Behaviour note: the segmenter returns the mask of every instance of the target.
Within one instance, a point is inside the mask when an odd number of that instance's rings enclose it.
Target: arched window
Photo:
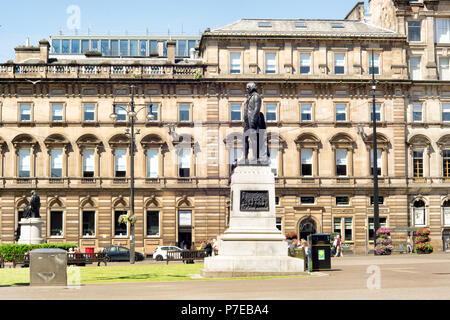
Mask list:
[[[27,134],[20,134],[13,139],[12,142],[15,149],[16,155],[16,160],[15,162],[16,166],[15,170],[15,174],[18,178],[16,183],[32,183],[30,178],[36,176],[36,166],[35,161],[37,149],[39,148],[38,142],[31,136]]]
[[[438,140],[437,144],[440,149],[440,151],[442,159],[442,177],[446,180],[450,179],[450,135],[445,135]]]
[[[413,202],[413,221],[415,226],[425,226],[426,222],[426,207],[425,203],[422,199],[418,199]]]
[[[442,205],[443,217],[443,221],[445,226],[450,226],[450,199],[448,199],[444,201]]]
[[[334,174],[335,176],[340,177],[353,176],[353,147],[354,141],[352,137],[344,133],[339,133],[334,136],[330,139],[330,143],[334,152],[334,162],[333,160]]]
[[[123,215],[128,215],[128,205],[124,198],[123,197],[119,197],[114,201],[113,202],[113,215],[112,213],[113,221],[113,237],[120,238],[128,238],[128,224],[120,223],[119,221],[119,217]]]
[[[153,179],[163,176],[163,154],[162,150],[165,143],[159,135],[155,134],[150,134],[141,139],[141,144],[144,150],[145,156],[144,172],[146,173],[147,182],[149,182]]]
[[[299,152],[299,161],[298,161],[300,169],[299,172],[301,177],[310,177],[319,175],[318,170],[318,152],[320,145],[320,141],[315,135],[308,133],[304,133],[297,137],[295,141],[297,148]]]
[[[412,171],[411,175],[415,180],[422,181],[424,177],[430,176],[430,162],[431,142],[426,136],[418,134],[414,136],[410,139],[408,143],[410,150],[410,166]]]
[[[100,170],[99,166],[100,162],[99,160],[100,156],[100,148],[102,144],[100,139],[96,136],[92,134],[85,134],[78,138],[76,142],[80,151],[81,159],[79,175],[80,174],[82,178],[80,183],[95,183],[95,177],[99,175]]]
[[[57,197],[52,199],[48,203],[48,217],[47,219],[49,228],[48,229],[48,236],[54,238],[63,238],[65,235],[65,223],[64,206],[61,200]]]
[[[378,133],[377,136],[377,168],[378,176],[388,176],[388,153],[389,141],[386,136]],[[369,154],[367,158],[369,161],[368,166],[370,175],[373,175],[374,166],[373,153],[373,134],[371,134],[365,138],[364,141],[366,144],[367,150]]]
[[[284,139],[276,132],[268,132],[268,138],[269,144],[268,146],[270,155],[269,160],[269,164],[275,176],[284,176],[283,160],[283,156],[284,150],[287,145]]]
[[[114,183],[122,183],[126,182],[126,177],[129,170],[128,155],[129,157],[129,145],[130,141],[128,136],[124,134],[118,134],[109,139],[109,144],[111,148],[112,154],[112,166],[113,170],[112,175],[114,178]]]
[[[97,222],[96,216],[97,218],[96,211],[97,213],[96,205],[94,201],[91,197],[87,197],[80,202],[81,214],[80,219],[81,217],[81,237],[86,238],[91,238],[96,236],[96,228]]]
[[[68,140],[63,136],[59,134],[52,134],[45,139],[44,143],[47,149],[48,155],[48,168],[47,175],[51,178],[50,181],[52,183],[61,183],[64,181],[60,178],[67,177],[67,161],[68,157],[67,155],[70,144]]]
[[[159,238],[161,235],[161,207],[159,202],[154,195],[145,202],[145,232],[146,237],[153,238]]]
[[[238,160],[242,158],[244,153],[243,136],[241,132],[233,132],[229,134],[228,134],[224,142],[229,155],[227,164],[229,169],[229,173],[231,174],[232,168],[233,163],[237,164]]]

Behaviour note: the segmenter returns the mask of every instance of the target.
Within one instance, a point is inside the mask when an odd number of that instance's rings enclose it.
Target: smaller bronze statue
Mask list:
[[[255,82],[249,82],[246,87],[249,96],[245,104],[244,117],[244,155],[245,163],[258,164],[262,164],[267,165],[268,163],[269,152],[267,138],[266,126],[263,113],[260,111],[262,102],[261,98],[257,91]],[[249,161],[248,156],[250,147],[252,150],[252,157]]]
[[[31,193],[31,198],[30,205],[27,205],[24,209],[24,213],[23,218],[40,218],[39,210],[41,205],[40,202],[40,197],[36,194],[34,190]]]

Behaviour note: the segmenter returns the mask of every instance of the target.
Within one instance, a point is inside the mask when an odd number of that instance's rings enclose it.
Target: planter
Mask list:
[[[420,254],[428,254],[432,253],[432,250],[426,249],[424,250],[417,250],[417,252],[415,253]]]

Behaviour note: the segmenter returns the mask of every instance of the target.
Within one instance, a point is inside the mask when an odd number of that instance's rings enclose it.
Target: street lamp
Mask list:
[[[374,206],[374,255],[377,255],[375,248],[376,246],[377,236],[376,232],[379,227],[379,212],[378,199],[379,201],[378,192],[378,175],[377,152],[376,124],[376,115],[375,92],[376,88],[375,81],[375,76],[374,72],[375,68],[374,61],[374,50],[372,50],[372,92],[373,96],[372,107],[372,114],[373,136],[373,146],[372,150],[373,164],[373,182],[374,186],[373,188],[374,198],[373,202]]]
[[[128,217],[128,221],[130,222],[130,263],[133,264],[135,263],[135,220],[134,194],[135,190],[134,183],[134,165],[135,143],[135,133],[134,126],[137,113],[145,108],[148,105],[145,105],[137,111],[135,111],[134,94],[134,85],[131,85],[131,101],[129,105],[129,110],[120,106],[119,107],[124,110],[129,118],[130,128],[130,142],[129,146],[130,152],[130,213]],[[117,105],[113,104],[114,109],[112,114],[110,114],[110,118],[115,121],[117,120],[118,116],[116,112],[116,106]],[[152,111],[152,104],[150,104],[150,109],[147,115],[147,120],[153,120],[155,117]]]

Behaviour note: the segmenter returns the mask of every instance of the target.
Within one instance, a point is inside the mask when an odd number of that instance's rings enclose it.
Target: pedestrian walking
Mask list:
[[[408,235],[407,240],[407,253],[413,253],[413,251],[410,238]]]
[[[331,255],[334,256],[336,255],[337,249],[337,234],[336,236],[335,234],[334,239],[332,246],[332,250]]]
[[[206,252],[206,256],[211,256],[212,254],[212,246],[210,242],[210,240],[208,240],[204,248],[204,249]]]
[[[343,257],[342,248],[342,243],[339,233],[337,236],[336,250],[336,254],[335,257]]]

